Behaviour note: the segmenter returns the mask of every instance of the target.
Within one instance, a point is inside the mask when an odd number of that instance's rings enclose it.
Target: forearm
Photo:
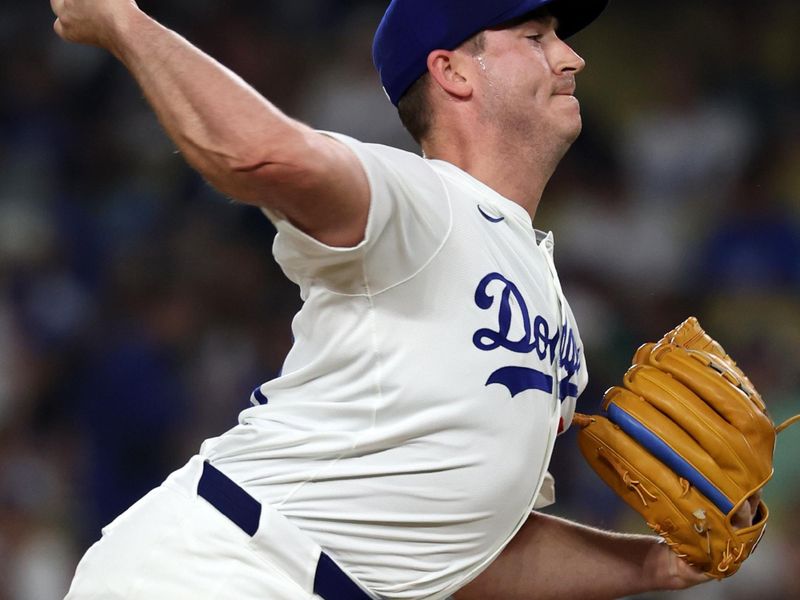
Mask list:
[[[537,598],[537,600],[563,599],[602,600],[616,598],[659,588],[664,575],[660,566],[663,551],[668,553],[655,537],[605,532],[552,516],[534,513],[522,529],[492,565],[474,581],[456,595],[457,600],[500,598],[508,600]]]
[[[125,65],[141,87],[166,131],[190,164],[221,192],[236,199],[277,211],[306,233],[324,243],[335,246],[353,246],[363,239],[368,215],[370,192],[368,180],[359,160],[348,147],[286,116],[231,71],[143,13],[132,0],[50,0],[56,17],[54,27],[59,36],[70,42],[96,45],[111,52]]]
[[[179,35],[159,24],[135,7],[131,7],[117,15],[110,26],[106,46],[126,67],[137,81],[166,131],[189,163],[221,191],[238,199],[259,204],[265,191],[262,178],[251,177],[254,171],[285,166],[303,143],[307,128],[287,117],[234,73],[192,45]]]

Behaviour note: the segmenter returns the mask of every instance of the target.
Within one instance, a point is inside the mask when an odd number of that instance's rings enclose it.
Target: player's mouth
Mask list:
[[[570,77],[559,82],[556,86],[554,91],[554,95],[574,96],[576,89],[576,85],[575,81],[573,77]]]

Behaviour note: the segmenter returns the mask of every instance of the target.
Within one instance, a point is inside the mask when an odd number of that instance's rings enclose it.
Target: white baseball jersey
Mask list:
[[[362,161],[372,193],[365,240],[354,248],[331,248],[305,235],[279,215],[270,214],[278,229],[273,253],[288,277],[299,285],[304,305],[293,321],[294,344],[280,376],[256,389],[236,428],[204,443],[200,453],[260,500],[275,507],[319,543],[347,571],[375,593],[388,598],[442,598],[484,569],[518,530],[542,493],[557,431],[571,420],[576,399],[587,383],[586,363],[574,318],[562,294],[552,259],[553,238],[535,231],[528,212],[453,165],[337,135]]]

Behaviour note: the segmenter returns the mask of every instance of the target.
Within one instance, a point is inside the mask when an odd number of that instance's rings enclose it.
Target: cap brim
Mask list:
[[[604,10],[610,0],[528,0],[519,3],[510,10],[495,19],[485,27],[495,27],[507,22],[516,20],[543,8],[547,8],[558,21],[557,34],[563,39],[570,37],[592,23]]]
[[[555,0],[547,5],[552,14],[558,19],[558,25],[557,34],[563,39],[568,38],[583,29],[599,17],[608,4],[609,0]]]

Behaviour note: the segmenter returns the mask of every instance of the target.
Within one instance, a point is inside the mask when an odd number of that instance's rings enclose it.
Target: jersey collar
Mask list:
[[[449,162],[438,159],[426,159],[441,171],[454,178],[466,182],[477,190],[481,197],[481,202],[505,217],[521,222],[535,231],[537,245],[543,245],[552,255],[554,240],[552,232],[545,232],[538,230],[533,227],[531,216],[522,206],[500,194],[490,187],[459,167]]]

